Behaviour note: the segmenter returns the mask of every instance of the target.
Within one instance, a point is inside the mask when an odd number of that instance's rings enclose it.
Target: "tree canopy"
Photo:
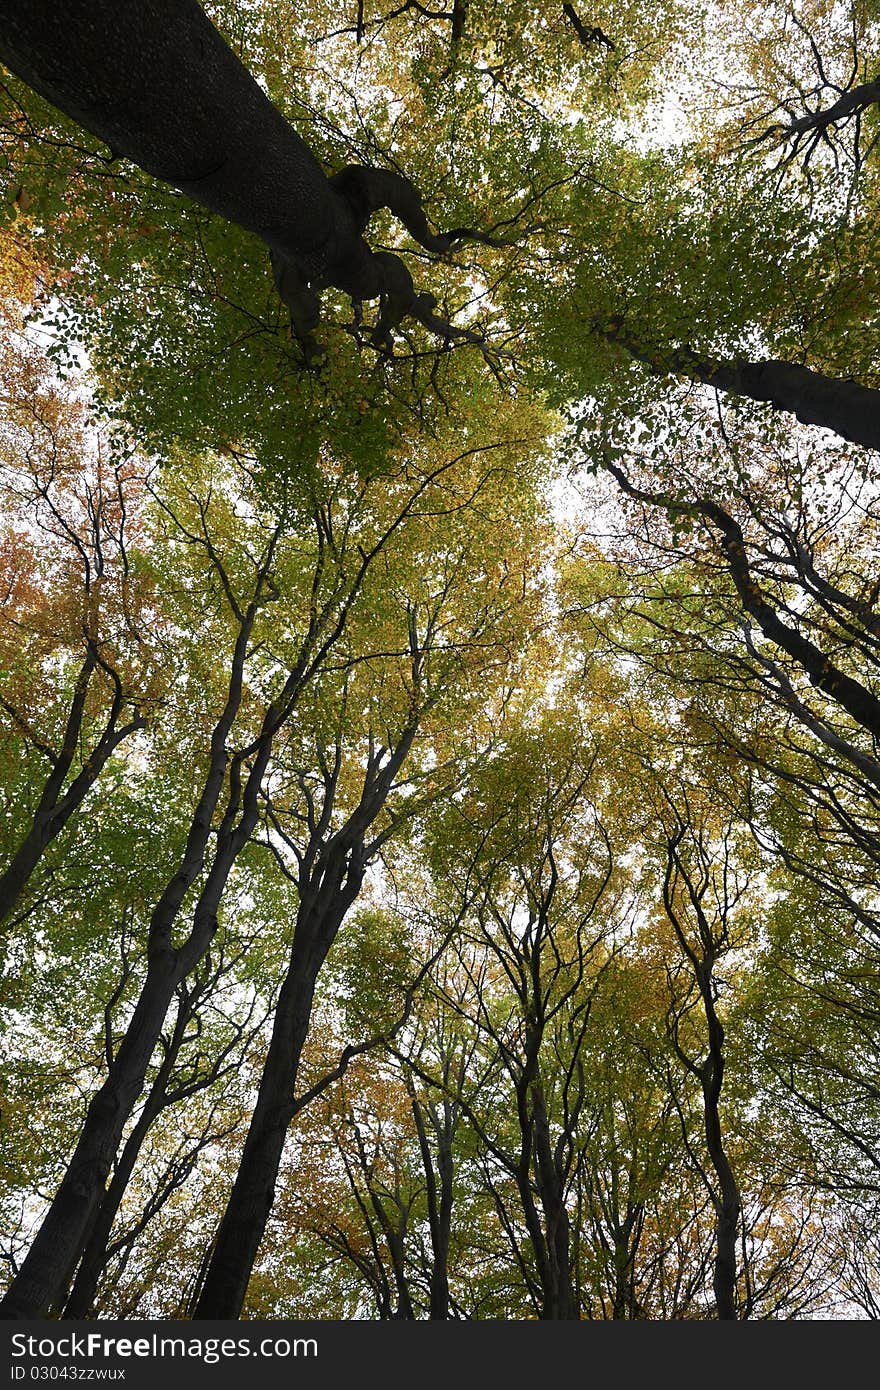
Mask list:
[[[6,1318],[783,1319],[880,1315],[880,955],[880,477],[879,12],[874,0],[662,0],[657,7],[453,0],[287,5],[274,0],[0,1],[0,494],[0,924],[4,967],[0,1253]]]

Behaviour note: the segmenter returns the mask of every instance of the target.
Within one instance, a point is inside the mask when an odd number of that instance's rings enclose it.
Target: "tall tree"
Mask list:
[[[277,110],[194,0],[146,0],[126,7],[74,5],[62,17],[49,5],[6,5],[2,13],[2,58],[17,74],[110,147],[213,211],[263,238],[272,253],[276,283],[291,312],[294,328],[308,347],[319,313],[314,287],[336,286],[355,300],[384,299],[373,337],[380,345],[405,315],[413,315],[447,338],[469,335],[436,316],[434,296],[417,293],[405,264],[391,252],[374,252],[362,237],[369,219],[382,208],[390,208],[420,245],[433,254],[444,252],[469,234],[465,228],[441,235],[431,231],[416,188],[398,172],[351,165],[328,180],[313,153]]]
[[[98,777],[121,746],[144,728],[162,693],[161,664],[153,618],[145,616],[155,600],[147,574],[132,565],[132,552],[143,545],[144,464],[89,419],[87,406],[73,388],[55,380],[44,348],[29,339],[23,322],[31,300],[10,297],[2,306],[0,326],[4,413],[0,483],[5,515],[2,549],[4,599],[0,616],[3,669],[0,703],[6,764],[7,825],[0,868],[0,921],[11,914],[48,848],[78,812]],[[29,766],[21,786],[22,759],[43,765],[44,777],[38,784]],[[14,264],[16,245],[7,234],[3,255]],[[29,297],[33,282],[20,288]]]
[[[588,795],[595,751],[583,746],[585,731],[556,719],[543,725],[540,755],[534,732],[507,733],[505,752],[488,765],[472,791],[476,802],[492,808],[488,821],[472,816],[465,801],[445,815],[438,836],[438,870],[474,898],[471,926],[454,945],[456,966],[466,983],[470,1026],[482,1036],[482,1064],[492,1084],[470,1097],[467,1078],[453,1098],[462,1105],[485,1150],[489,1169],[516,1191],[517,1217],[511,1217],[501,1183],[486,1177],[541,1318],[554,1320],[580,1317],[571,1200],[582,1157],[581,1138],[586,1090],[580,1049],[589,1026],[597,981],[621,907],[614,889],[614,863],[605,829]],[[509,1106],[515,1121],[512,1133],[499,1134],[495,1116]],[[522,1247],[516,1228],[522,1224],[526,1233]]]
[[[480,452],[461,461],[456,494],[478,498],[483,515],[463,531],[460,503],[449,504],[440,493],[422,514],[419,535],[413,538],[419,558],[430,543],[431,570],[400,573],[381,556],[369,579],[383,578],[381,606],[375,612],[379,641],[375,659],[369,646],[353,648],[348,657],[352,670],[337,698],[339,723],[331,741],[324,702],[321,729],[315,747],[280,749],[276,787],[264,793],[268,838],[297,888],[298,910],[289,965],[280,992],[269,1050],[239,1170],[216,1240],[195,1315],[206,1318],[238,1316],[271,1206],[285,1137],[296,1108],[294,1092],[318,974],[363,884],[365,874],[395,832],[448,786],[442,768],[420,769],[416,745],[433,718],[447,720],[468,709],[477,693],[485,703],[490,679],[504,686],[521,657],[512,655],[527,636],[539,555],[522,527],[533,522],[531,506],[519,518],[513,510],[504,520],[493,512],[499,501],[493,461],[487,466]],[[506,538],[505,560],[519,568],[519,585],[513,585],[510,572],[493,579],[486,564]],[[492,532],[480,535],[487,513],[493,517]],[[354,714],[366,702],[366,725]],[[349,624],[349,639],[357,632],[356,622]]]
[[[825,343],[801,350],[782,282],[757,300],[746,271],[771,236],[779,235],[787,271],[796,261],[798,277],[835,299],[840,311],[850,300],[863,236],[855,230],[841,253],[839,230],[829,234],[820,256],[805,247],[807,224],[794,199],[780,218],[771,198],[754,189],[734,166],[724,169],[729,207],[718,215],[718,180],[695,169],[703,152],[698,145],[677,158],[606,156],[612,197],[590,142],[558,137],[548,115],[534,101],[547,188],[572,185],[566,198],[551,198],[526,264],[527,306],[509,299],[521,338],[544,365],[554,393],[582,396],[597,369],[620,379],[620,351],[663,376],[675,374],[771,405],[869,446],[877,445],[877,396],[868,355],[859,349],[848,373],[825,367]],[[380,299],[380,308],[367,339],[374,349],[393,350],[394,330],[411,317],[444,340],[486,343],[484,335],[439,316],[433,291],[417,291],[407,265],[396,252],[371,249],[363,235],[370,218],[384,207],[396,215],[424,253],[441,256],[468,239],[490,246],[510,240],[496,229],[517,230],[522,215],[493,216],[493,231],[457,227],[439,234],[430,229],[416,185],[397,170],[374,163],[348,164],[327,179],[315,154],[290,126],[193,0],[129,6],[124,20],[82,3],[60,17],[47,5],[26,6],[8,1],[4,18],[6,61],[25,81],[118,151],[228,220],[263,237],[272,251],[275,276],[308,361],[315,359],[320,290],[332,285],[354,300],[357,337],[363,300]],[[638,233],[634,209],[650,187],[649,224],[662,202],[669,208],[662,235]],[[799,356],[755,356],[743,346],[757,331],[763,339],[799,349]],[[542,53],[526,21],[510,47],[537,59]],[[495,73],[506,104],[513,109],[530,99],[518,82],[511,87]],[[639,284],[655,283],[658,270],[668,284],[667,296],[646,304]],[[718,283],[737,277],[738,292],[719,316]],[[112,33],[116,60],[106,64],[107,33]],[[590,255],[590,241],[606,246],[607,259]],[[705,243],[706,259],[698,266],[693,246]],[[546,200],[536,193],[524,205]]]
[[[262,503],[216,494],[209,469],[204,492],[180,479],[176,495],[161,506],[202,570],[202,579],[219,597],[228,666],[219,678],[215,706],[205,721],[207,741],[200,754],[202,779],[180,858],[153,909],[148,931],[148,967],[127,1031],[117,1047],[106,1083],[94,1098],[67,1175],[4,1305],[9,1312],[46,1307],[61,1296],[71,1275],[125,1123],[139,1095],[174,990],[204,955],[215,933],[219,906],[232,869],[260,821],[264,781],[276,739],[341,636],[372,565],[406,525],[420,525],[435,485],[443,492],[455,457],[413,473],[405,467],[373,511],[377,485],[343,485],[344,505],[354,509],[336,530],[334,496],[318,502],[312,514],[312,534],[301,541],[284,536],[283,512],[265,516]],[[279,624],[271,605],[283,584],[290,584],[290,618],[266,656],[263,651],[266,623]],[[174,927],[184,912],[191,913],[191,928],[178,945]],[[233,472],[241,489],[253,485],[246,469]],[[364,529],[354,527],[358,504]]]

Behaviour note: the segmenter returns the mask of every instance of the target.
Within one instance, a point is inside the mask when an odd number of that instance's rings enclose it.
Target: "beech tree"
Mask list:
[[[418,741],[439,706],[464,703],[475,682],[500,678],[509,660],[507,653],[525,640],[528,629],[517,622],[517,609],[526,611],[532,559],[524,542],[520,595],[503,580],[496,595],[478,576],[510,521],[496,516],[492,534],[478,547],[479,522],[465,536],[446,539],[438,528],[446,519],[437,507],[423,518],[419,549],[431,535],[432,570],[412,583],[411,596],[389,567],[381,623],[387,651],[402,653],[397,671],[386,656],[381,668],[382,698],[367,685],[371,721],[365,729],[347,713],[366,697],[359,675],[369,680],[369,649],[350,656],[357,669],[338,699],[341,720],[331,744],[325,722],[318,743],[303,756],[284,750],[273,789],[264,795],[268,837],[297,890],[298,904],[292,952],[275,1011],[273,1033],[238,1174],[216,1237],[195,1317],[237,1317],[244,1301],[248,1279],[271,1208],[284,1139],[297,1107],[294,1094],[317,976],[370,867],[395,832],[444,789],[443,769],[433,769],[429,779],[418,767]],[[491,508],[490,488],[478,476],[474,485],[484,508]],[[366,747],[362,757],[353,757],[347,745],[356,740]],[[399,681],[401,711],[394,711],[391,691]],[[409,790],[409,805],[400,803],[401,788]],[[381,731],[372,724],[373,707],[382,722]]]
[[[880,1298],[869,1230],[877,1173],[878,479],[878,16],[867,0],[661,0],[650,9],[608,0],[600,13],[556,0],[284,5],[277,0],[1,1],[0,486],[8,514],[0,543],[0,827],[8,1157],[0,1174],[7,1316],[77,1315],[662,1318],[872,1315]],[[747,932],[734,885],[751,875]]]
[[[95,782],[122,744],[143,729],[162,694],[155,639],[144,616],[152,601],[149,582],[133,578],[129,553],[144,541],[140,516],[145,484],[138,463],[114,446],[112,432],[98,430],[90,421],[85,403],[54,379],[44,349],[24,337],[20,321],[28,300],[7,299],[0,322],[4,418],[0,480],[4,508],[2,633],[3,671],[0,702],[8,752],[19,739],[26,756],[41,761],[46,773],[38,792],[29,787],[23,801],[14,794],[22,772],[12,757],[5,765],[7,858],[0,876],[0,921],[13,913],[47,849],[81,808]],[[8,238],[3,253],[12,262],[17,250]]]
[[[481,1061],[491,1079],[482,1094],[468,1095],[470,1074],[451,1098],[462,1105],[486,1152],[490,1189],[540,1318],[553,1320],[579,1317],[570,1196],[581,1163],[580,1134],[586,1093],[580,1051],[590,1020],[592,999],[620,908],[611,886],[615,867],[601,820],[589,800],[590,750],[570,745],[565,731],[545,726],[541,749],[545,764],[534,766],[537,744],[509,735],[510,750],[478,778],[473,795],[499,807],[492,825],[478,824],[476,842],[470,840],[467,802],[455,807],[438,832],[450,879],[466,892],[475,891],[474,924],[455,944],[456,966],[470,987],[460,1009],[472,1011],[469,1024],[482,1038]],[[493,1115],[510,1109],[516,1121],[512,1136],[499,1135]],[[504,809],[491,784],[498,776],[508,783],[510,801]],[[507,1184],[515,1191],[517,1214],[513,1216],[503,1191]],[[533,762],[534,782],[522,777],[521,759]]]
[[[86,1317],[95,1304],[99,1284],[109,1263],[118,1261],[115,1277],[119,1277],[132,1246],[195,1166],[201,1150],[229,1133],[211,1112],[207,1128],[193,1140],[188,1137],[173,1155],[161,1180],[130,1228],[111,1237],[116,1219],[150,1130],[162,1112],[221,1082],[238,1066],[264,1023],[253,999],[242,1020],[231,1019],[227,1034],[213,1046],[205,1037],[206,1014],[223,1012],[223,986],[229,987],[237,965],[255,943],[246,939],[228,955],[223,940],[217,941],[213,960],[210,950],[193,975],[179,984],[169,1029],[160,1038],[161,1059],[134,1124],[113,1167],[112,1178],[95,1211],[89,1233],[63,1313],[64,1318]]]
[[[674,969],[669,970],[673,997],[668,1018],[674,1051],[682,1065],[701,1084],[705,1141],[713,1176],[705,1178],[716,1214],[716,1243],[713,1285],[718,1318],[730,1320],[738,1317],[737,1288],[737,1257],[742,1209],[740,1185],[730,1159],[722,1119],[722,1100],[726,1062],[725,1030],[719,1011],[718,965],[731,943],[732,921],[743,892],[722,830],[720,849],[714,852],[704,826],[695,820],[686,795],[682,807],[673,802],[666,835],[663,904],[693,981],[682,991],[678,985]],[[694,1059],[683,1036],[682,1022],[691,1011],[694,986],[699,995],[706,1031],[705,1055]]]
[[[432,232],[416,184],[398,170],[372,163],[346,166],[326,177],[319,160],[241,63],[194,0],[127,6],[124,16],[83,3],[68,7],[62,17],[49,4],[27,5],[10,2],[3,10],[0,52],[13,72],[110,147],[222,217],[263,238],[271,251],[275,279],[307,359],[313,360],[321,289],[331,285],[354,302],[356,330],[363,301],[379,299],[381,305],[369,337],[374,348],[393,349],[393,334],[405,318],[414,318],[442,340],[483,343],[483,335],[439,317],[434,293],[417,289],[406,263],[396,253],[371,248],[364,236],[369,220],[382,208],[391,210],[421,249],[437,257],[468,239],[490,244],[509,240],[490,231],[464,227]],[[693,341],[710,338],[715,313],[706,296],[712,276],[747,273],[747,266],[731,264],[722,219],[704,214],[699,196],[687,198],[688,174],[652,158],[626,161],[636,176],[652,184],[655,201],[670,171],[674,176],[672,217],[687,239],[710,228],[709,258],[704,268],[662,253],[678,304],[664,324],[662,304],[641,315],[632,263],[614,280],[607,275],[621,240],[630,247],[636,221],[631,196],[617,181],[618,208],[592,208],[596,160],[586,177],[575,163],[556,180],[574,186],[573,195],[552,216],[577,233],[584,251],[566,252],[563,273],[535,292],[547,308],[529,316],[539,324],[533,347],[575,395],[586,390],[586,380],[556,338],[560,327],[576,323],[575,341],[588,360],[598,355],[584,348],[596,336],[614,353],[622,351],[662,376],[677,375],[787,411],[871,448],[878,445],[878,394],[872,382],[845,379],[802,361],[720,354]],[[690,296],[702,277],[704,301],[694,308],[698,333],[685,342],[673,336]],[[610,253],[597,282],[594,263],[584,243],[597,233]],[[621,239],[614,224],[622,208],[632,224]],[[751,300],[750,313],[767,335],[766,314]],[[492,219],[517,235],[519,217]],[[457,23],[450,12],[453,57],[459,51]],[[789,256],[800,230],[789,226],[786,239]],[[643,243],[648,261],[656,252],[656,237]],[[107,32],[113,33],[113,62],[107,63]],[[536,259],[559,260],[555,246]],[[519,40],[528,47],[527,24]],[[765,197],[763,215],[772,217]]]
[[[285,121],[194,0],[171,3],[98,8],[88,4],[70,8],[62,19],[50,6],[6,8],[1,55],[12,70],[110,147],[219,215],[260,236],[270,249],[276,283],[308,356],[320,306],[315,291],[332,284],[357,302],[382,298],[382,309],[373,331],[373,341],[380,346],[404,316],[414,316],[445,338],[471,335],[436,316],[434,297],[416,291],[406,265],[393,253],[372,250],[363,237],[368,221],[380,208],[389,208],[424,249],[440,254],[474,233],[459,228],[439,235],[430,230],[417,189],[397,171],[350,165],[328,179],[308,146]],[[114,59],[107,63],[106,33],[113,32]]]

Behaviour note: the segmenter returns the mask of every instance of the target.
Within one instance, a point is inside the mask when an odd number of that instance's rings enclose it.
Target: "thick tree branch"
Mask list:
[[[623,347],[630,356],[646,365],[657,375],[679,375],[712,387],[722,392],[770,404],[774,409],[794,414],[799,421],[831,430],[842,438],[868,448],[880,449],[880,390],[848,380],[831,377],[795,363],[773,359],[754,361],[718,361],[694,351],[689,345],[665,350],[648,346],[634,337],[617,318],[593,325],[607,340]]]
[[[616,46],[600,27],[583,24],[573,6],[569,3],[564,3],[562,7],[565,16],[572,26],[582,46],[588,49],[599,43],[603,44],[610,50],[615,50]]]
[[[310,356],[322,289],[333,285],[357,302],[395,296],[395,323],[411,314],[437,332],[436,322],[427,320],[414,289],[406,304],[401,299],[402,278],[387,255],[375,255],[362,235],[373,212],[387,206],[423,248],[438,255],[466,237],[496,244],[489,235],[462,229],[444,235],[431,232],[417,189],[399,173],[350,166],[328,180],[314,155],[225,42],[195,0],[72,0],[60,7],[51,0],[0,0],[0,58],[24,81],[112,149],[222,217],[261,237],[270,249],[276,284],[291,313],[293,329]]]
[[[777,122],[769,126],[752,143],[756,144],[771,141],[776,145],[800,140],[803,136],[818,132],[825,132],[830,127],[846,121],[876,104],[880,103],[880,76],[841,93],[838,99],[828,107],[793,118],[787,123]]]

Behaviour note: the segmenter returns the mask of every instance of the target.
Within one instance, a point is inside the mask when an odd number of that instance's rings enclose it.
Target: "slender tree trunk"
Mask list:
[[[167,884],[153,912],[148,933],[148,971],[132,1017],[109,1070],[108,1077],[89,1105],[81,1134],[65,1176],[22,1265],[0,1305],[0,1318],[38,1318],[63,1301],[71,1276],[82,1253],[125,1125],[138,1099],[176,987],[208,947],[213,934],[220,894],[244,840],[218,832],[214,862],[196,907],[190,937],[181,949],[172,948],[172,931],[186,895],[202,869],[216,809],[226,780],[227,760],[226,742],[240,704],[245,655],[256,609],[252,604],[236,640],[226,704],[212,734],[209,766],[178,871]],[[239,792],[231,786],[224,825],[239,807]],[[262,775],[262,763],[250,776]]]
[[[66,1319],[82,1319],[88,1316],[95,1298],[99,1281],[107,1262],[107,1249],[112,1227],[150,1125],[161,1107],[161,1103],[151,1105],[155,1092],[153,1087],[136,1125],[124,1146],[103,1200],[100,1204],[69,1296],[62,1315]]]
[[[345,914],[358,891],[362,874],[342,888],[343,864],[339,865],[335,900],[324,884],[312,900],[300,904],[289,967],[279,996],[268,1053],[261,1078],[258,1095],[235,1182],[218,1231],[209,1267],[194,1314],[195,1319],[235,1319],[240,1316],[250,1277],[273,1203],[278,1172],[288,1129],[295,1112],[294,1090],[300,1058],[308,1031],[317,976]]]
[[[529,1103],[529,1092],[532,1069],[531,1049],[527,1040],[527,1055],[526,1066],[516,1085],[517,1114],[520,1130],[520,1148],[514,1175],[517,1189],[535,1262],[542,1303],[541,1319],[553,1318],[554,1286],[552,1261],[544,1231],[534,1197],[532,1181],[532,1165],[534,1141]]]
[[[397,1293],[397,1307],[391,1316],[391,1320],[416,1320],[405,1272],[405,1257],[403,1241],[399,1233],[388,1231],[386,1237],[393,1268]]]
[[[615,1221],[612,1231],[614,1270],[614,1291],[612,1305],[613,1320],[633,1320],[637,1315],[637,1302],[635,1292],[635,1262],[640,1236],[642,1217],[642,1208],[627,1203],[626,1219]]]
[[[717,1217],[713,1282],[717,1317],[722,1320],[738,1320],[736,1241],[741,1212],[741,1195],[725,1145],[720,1110],[725,1071],[725,1031],[715,1006],[716,990],[714,972],[720,955],[727,946],[727,909],[725,905],[721,928],[714,930],[703,906],[713,857],[700,837],[701,871],[707,876],[695,885],[678,849],[687,827],[677,811],[677,828],[666,842],[667,861],[663,887],[664,905],[682,951],[691,966],[707,1025],[707,1052],[702,1065],[697,1065],[683,1050],[675,1030],[672,1039],[676,1053],[691,1075],[699,1079],[702,1092],[705,1141],[716,1180],[715,1185],[702,1173]],[[676,907],[675,888],[681,878],[698,924],[699,945],[691,944]]]
[[[535,1260],[542,1299],[540,1316],[542,1320],[566,1320],[579,1318],[571,1277],[570,1256],[570,1226],[561,1195],[549,1142],[549,1132],[538,1070],[539,1037],[529,1028],[526,1039],[524,1067],[516,1083],[517,1116],[520,1129],[520,1152],[515,1171],[515,1180]],[[541,1208],[539,1212],[534,1191],[536,1186]]]
[[[613,1234],[614,1284],[612,1315],[614,1320],[625,1320],[629,1318],[631,1304],[628,1273],[629,1266],[628,1249],[618,1229]]]
[[[74,1283],[63,1312],[64,1319],[78,1319],[87,1317],[94,1301],[99,1281],[107,1262],[107,1247],[114,1222],[146,1136],[154,1120],[167,1102],[166,1088],[180,1050],[191,1013],[186,1000],[179,1008],[171,1041],[134,1128],[125,1143],[108,1188],[96,1212]]]
[[[571,1225],[565,1202],[564,1182],[554,1155],[543,1091],[537,1079],[532,1088],[532,1106],[534,1145],[534,1171],[543,1213],[550,1278],[549,1288],[545,1292],[545,1307],[541,1317],[556,1320],[577,1320],[580,1316],[573,1283],[571,1260]]]
[[[92,1222],[95,1207],[104,1188],[126,1122],[142,1090],[146,1073],[177,982],[177,966],[171,953],[152,962],[128,1029],[121,1043],[106,1080],[89,1105],[82,1133],[56,1196],[17,1275],[0,1306],[0,1316],[7,1318],[32,1318],[42,1316],[53,1303],[59,1302]]]
[[[432,1237],[433,1259],[429,1291],[429,1317],[435,1320],[448,1320],[450,1315],[450,1295],[448,1271],[453,1203],[453,1188],[454,1170],[450,1134],[448,1128],[441,1131],[438,1140],[437,1166],[440,1184],[439,1205],[437,1212],[436,1235]]]
[[[431,1238],[432,1263],[429,1281],[429,1319],[434,1320],[448,1320],[450,1299],[448,1276],[448,1264],[453,1198],[454,1165],[452,1155],[452,1128],[449,1101],[443,1100],[443,1120],[438,1122],[432,1113],[432,1125],[437,1143],[436,1170],[432,1157],[422,1107],[416,1095],[411,1089],[411,1103],[425,1176],[429,1226]]]
[[[719,1108],[724,1076],[724,1029],[715,1009],[712,997],[710,973],[706,972],[700,983],[709,1032],[709,1051],[702,1073],[705,1131],[707,1147],[718,1184],[714,1202],[716,1213],[716,1248],[713,1279],[717,1315],[720,1320],[736,1320],[738,1316],[736,1291],[737,1279],[737,1235],[741,1210],[741,1198],[737,1182],[726,1151]]]
[[[205,953],[215,933],[220,900],[236,858],[253,829],[254,816],[243,817],[234,834],[222,839],[196,906],[190,936],[179,950],[167,948],[155,951],[131,1021],[111,1067],[108,1078],[89,1106],[80,1140],[58,1192],[19,1273],[0,1306],[0,1317],[36,1317],[63,1300],[69,1279],[86,1244],[126,1122],[142,1092],[149,1063],[155,1049],[176,987]],[[151,938],[167,941],[182,902],[177,881],[161,916],[154,915]]]
[[[320,962],[300,959],[297,952],[280,993],[272,1035],[257,1098],[239,1168],[218,1232],[201,1292],[192,1316],[196,1319],[237,1319],[241,1312],[250,1276],[273,1204],[278,1170],[294,1107],[292,1101],[297,1069],[308,1029],[315,982]]]
[[[240,1316],[253,1267],[273,1203],[278,1172],[287,1131],[296,1109],[294,1090],[301,1053],[307,1036],[317,976],[345,917],[361,889],[368,856],[365,846],[366,834],[383,807],[396,776],[410,752],[420,717],[416,713],[401,735],[394,750],[383,765],[384,750],[371,749],[360,802],[339,831],[329,833],[341,762],[339,745],[334,768],[325,765],[325,803],[299,866],[299,904],[289,967],[279,996],[270,1044],[255,1107],[236,1179],[218,1232],[208,1272],[193,1316],[198,1319],[235,1319]]]

